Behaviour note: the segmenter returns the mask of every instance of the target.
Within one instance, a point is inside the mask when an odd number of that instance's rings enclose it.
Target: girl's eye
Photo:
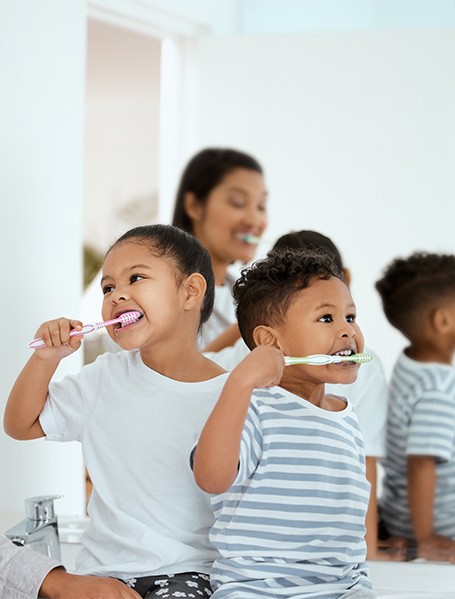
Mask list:
[[[110,292],[114,289],[114,286],[112,285],[106,285],[102,287],[102,291],[103,295],[105,295]]]
[[[354,314],[349,314],[346,318],[348,323],[352,323],[355,322],[356,318],[356,315]]]
[[[319,318],[318,321],[326,323],[330,323],[333,322],[333,319],[330,313]]]
[[[133,283],[140,280],[144,279],[145,278],[141,275],[137,274],[132,274],[130,278],[130,283]]]

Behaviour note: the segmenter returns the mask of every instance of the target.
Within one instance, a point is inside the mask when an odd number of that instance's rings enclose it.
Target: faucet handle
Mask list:
[[[54,500],[62,497],[62,495],[43,495],[39,496],[36,496],[25,499],[25,511],[27,518],[36,521],[47,521],[55,517],[54,506]]]

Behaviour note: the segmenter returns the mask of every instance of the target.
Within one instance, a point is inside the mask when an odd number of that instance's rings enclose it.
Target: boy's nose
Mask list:
[[[356,331],[353,327],[348,324],[350,323],[346,323],[346,325],[343,330],[342,333],[342,337],[353,337],[356,335]]]

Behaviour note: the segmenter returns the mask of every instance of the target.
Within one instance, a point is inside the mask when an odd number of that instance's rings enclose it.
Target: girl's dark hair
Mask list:
[[[286,248],[298,250],[303,249],[311,249],[316,250],[319,248],[323,248],[331,254],[340,271],[343,272],[344,267],[341,255],[337,247],[330,238],[314,230],[299,230],[281,236],[275,243],[272,250]]]
[[[331,254],[327,251],[321,248],[317,250],[292,250],[284,248],[280,250],[273,250],[263,259],[256,262],[249,268],[243,269],[240,277],[234,285],[233,293],[237,306],[236,312],[240,331],[245,343],[250,349],[254,348],[253,332],[258,325],[276,326],[285,322],[286,314],[295,295],[309,286],[312,279],[317,278],[327,280],[334,276],[344,282],[343,277]]]
[[[207,286],[201,311],[201,315],[199,328],[207,321],[213,310],[215,284],[211,261],[208,253],[198,241],[191,235],[171,225],[155,225],[141,226],[131,229],[121,236],[111,247],[107,253],[112,249],[123,242],[130,241],[144,244],[149,247],[153,255],[160,257],[164,256],[171,259],[175,264],[183,279],[193,273],[200,273],[206,281]]]
[[[381,297],[384,311],[388,321],[409,339],[415,336],[416,327],[422,324],[425,309],[439,306],[449,295],[455,299],[455,255],[420,252],[415,252],[407,258],[397,258],[390,263],[384,272],[383,277],[377,281],[375,286]]]
[[[175,206],[172,224],[188,232],[193,233],[192,220],[185,211],[184,200],[186,192],[192,192],[200,205],[205,203],[211,191],[220,184],[226,175],[238,168],[248,169],[263,174],[262,167],[255,158],[238,150],[227,148],[207,148],[194,155],[185,167],[181,177],[176,197]]]

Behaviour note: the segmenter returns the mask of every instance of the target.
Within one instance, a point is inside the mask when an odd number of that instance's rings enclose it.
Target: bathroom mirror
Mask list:
[[[176,110],[182,124],[180,134],[187,143],[165,185],[175,190],[181,167],[192,152],[204,146],[223,145],[241,148],[258,157],[264,167],[270,194],[269,208],[270,224],[258,254],[266,252],[280,234],[300,228],[313,228],[333,238],[353,276],[352,287],[367,342],[381,358],[388,377],[405,340],[385,320],[374,285],[385,265],[396,256],[420,250],[455,252],[453,237],[455,175],[452,167],[455,157],[455,117],[452,106],[455,95],[455,36],[452,29],[432,26],[420,27],[403,17],[401,2],[397,2],[395,17],[383,23],[350,13],[350,27],[332,16],[325,27],[314,23],[311,31],[291,27],[290,15],[277,22],[278,3],[262,3],[263,12],[258,26],[259,14],[249,2],[243,3],[243,31],[191,36],[180,50],[186,76],[179,89],[183,97]],[[171,214],[172,192],[166,198],[159,190],[160,214]],[[305,15],[289,1],[286,8],[295,12],[294,22]],[[89,31],[100,34],[100,25],[93,23]],[[144,143],[141,135],[132,145]],[[395,557],[401,552],[391,549]]]

